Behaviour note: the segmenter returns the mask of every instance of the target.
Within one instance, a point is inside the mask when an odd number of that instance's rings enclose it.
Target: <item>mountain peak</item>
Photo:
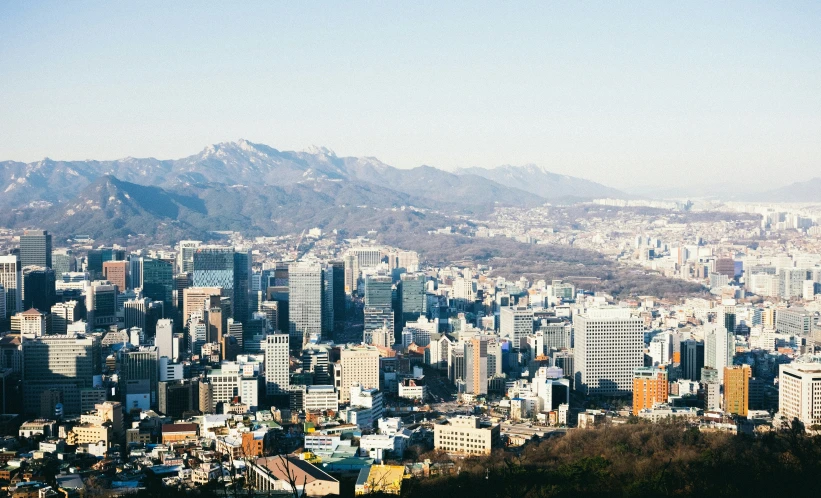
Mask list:
[[[321,155],[333,157],[337,157],[334,151],[329,148],[322,146],[312,145],[300,151],[302,152],[314,155]]]

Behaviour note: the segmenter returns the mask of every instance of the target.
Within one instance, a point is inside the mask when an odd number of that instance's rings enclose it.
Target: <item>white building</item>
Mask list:
[[[324,411],[329,410],[338,411],[339,406],[337,393],[332,385],[314,385],[312,386],[307,386],[304,396],[304,409],[307,411]]]
[[[797,418],[807,428],[821,424],[821,364],[813,363],[794,363],[780,365],[779,386],[779,413],[777,417],[788,423]]]
[[[282,395],[288,393],[289,383],[289,342],[290,336],[287,334],[273,334],[266,337],[263,344],[265,356],[265,373],[266,395]]]
[[[634,369],[644,366],[644,321],[633,315],[629,308],[594,308],[574,317],[575,337],[574,361],[576,389],[586,394],[615,395],[624,395],[632,391]]]

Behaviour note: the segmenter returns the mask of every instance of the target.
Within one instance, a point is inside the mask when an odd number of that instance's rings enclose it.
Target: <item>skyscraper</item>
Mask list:
[[[193,287],[202,287],[220,288],[222,296],[233,298],[234,282],[234,251],[233,247],[215,246],[209,246],[198,247],[193,254]]]
[[[287,394],[289,387],[289,334],[273,334],[266,337],[264,342],[265,364],[265,372],[266,394],[270,396]]]
[[[534,321],[533,322],[534,314],[533,309],[522,307],[515,308],[505,307],[500,309],[500,337],[510,340],[514,348],[518,349],[522,348],[522,343],[529,335],[533,333]]]
[[[595,308],[574,317],[574,343],[575,389],[589,395],[624,395],[631,392],[633,385],[633,374],[636,369],[644,366],[644,321],[632,315],[629,308]]]
[[[128,283],[128,273],[129,261],[108,261],[103,263],[103,274],[105,279],[117,286],[119,292],[123,293],[129,288]]]
[[[379,388],[379,350],[371,346],[350,346],[343,348],[340,352],[340,359],[341,377],[338,389],[340,396],[340,401],[347,402],[350,398],[351,387],[357,384],[366,389],[371,388]]]
[[[57,301],[55,285],[55,274],[53,270],[49,268],[39,267],[23,267],[23,309],[26,310],[33,308],[43,311],[48,311]]]
[[[116,313],[117,309],[117,290],[116,286],[102,281],[94,281],[88,289],[86,297],[86,307],[88,314],[88,322],[94,327],[107,327],[116,323],[117,321]]]
[[[159,363],[158,350],[155,346],[126,349],[120,351],[120,368],[119,385],[122,395],[125,409],[144,408],[147,401],[149,407],[156,406],[157,398]]]
[[[738,415],[746,418],[749,407],[749,402],[750,382],[752,371],[750,365],[730,366],[724,368],[724,395],[723,400],[724,404],[723,408],[726,413]]]
[[[390,308],[392,305],[392,281],[390,276],[370,275],[365,278],[364,300],[366,307],[377,307]]]
[[[174,361],[173,348],[173,320],[167,319],[162,319],[157,322],[156,328],[155,343],[157,347],[157,353],[159,358],[166,357]]]
[[[691,339],[681,342],[681,378],[696,381],[701,381],[701,370],[705,365],[705,359],[704,342]]]
[[[303,345],[310,334],[322,335],[323,270],[319,264],[307,263],[296,263],[289,266],[289,332],[292,345]]]
[[[334,261],[328,264],[333,268],[333,298],[332,303],[334,315],[333,317],[336,324],[344,324],[347,317],[346,312],[345,272],[345,267],[343,261]]]
[[[724,376],[724,367],[732,365],[732,361],[735,351],[735,343],[733,334],[727,331],[723,324],[712,324],[705,330],[705,366],[713,368],[717,370],[719,378],[719,382],[723,382]]]
[[[23,371],[24,409],[26,413],[37,413],[40,409],[40,397],[43,392],[52,389],[61,390],[65,414],[80,414],[80,390],[92,387],[94,375],[101,371],[100,345],[97,338],[76,336],[45,336],[40,338],[22,341]]]
[[[55,272],[56,278],[60,278],[63,273],[72,272],[76,271],[77,267],[76,263],[76,259],[73,253],[70,249],[62,249],[52,253],[52,268]]]
[[[23,310],[22,297],[22,292],[23,284],[22,279],[21,264],[16,255],[7,255],[5,256],[0,256],[0,284],[5,291],[6,303],[5,307],[6,311],[6,316],[10,316],[18,312]]]
[[[20,259],[22,267],[33,266],[52,268],[52,237],[47,231],[39,230],[27,230],[20,237]]]
[[[201,241],[184,240],[179,242],[178,249],[178,273],[189,273],[193,272],[194,267],[193,263],[194,253],[201,243]]]
[[[68,302],[57,303],[51,307],[51,334],[66,334],[68,325],[78,320],[79,320],[80,304],[76,301],[66,301]]]
[[[476,395],[487,394],[488,384],[488,341],[484,338],[477,337],[470,340],[465,343],[465,372],[466,392]]]
[[[425,274],[417,274],[405,273],[400,276],[401,314],[400,329],[403,328],[408,321],[417,321],[426,311],[426,305]]]
[[[175,304],[173,300],[174,281],[173,278],[173,266],[169,263],[163,260],[147,258],[141,258],[140,270],[142,278],[142,290],[144,296],[154,301],[162,301],[165,311],[168,315]]]
[[[250,295],[251,291],[252,257],[250,250],[235,250],[234,255],[234,288],[232,302],[233,318],[245,324],[250,317],[251,309]]]

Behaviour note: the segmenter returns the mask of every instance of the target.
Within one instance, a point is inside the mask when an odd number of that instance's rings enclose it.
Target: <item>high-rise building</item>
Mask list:
[[[142,291],[144,296],[154,301],[162,302],[166,313],[170,315],[170,311],[175,305],[173,298],[174,285],[173,272],[173,266],[166,261],[158,259],[146,258],[140,258],[140,270],[142,278]]]
[[[5,305],[6,314],[3,318],[17,313],[23,310],[22,297],[23,285],[21,267],[20,261],[16,255],[7,255],[5,256],[0,256],[0,285],[5,291],[6,302]]]
[[[359,269],[377,267],[382,261],[382,249],[375,247],[358,247],[356,248],[352,248],[347,251],[347,254],[352,255],[356,258]]]
[[[146,404],[150,408],[156,406],[159,368],[157,346],[149,346],[132,349],[124,349],[120,351],[120,361],[119,384],[124,406],[129,411],[135,408],[147,409]]]
[[[192,314],[207,310],[219,305],[220,300],[221,290],[217,287],[190,287],[184,290],[183,304],[183,324],[186,326]]]
[[[47,334],[48,323],[47,318],[47,314],[40,311],[34,308],[31,308],[23,312],[17,314],[14,318],[18,321],[20,334],[25,338],[41,337]]]
[[[193,253],[193,287],[208,287],[221,289],[222,296],[232,298],[234,287],[234,249],[230,247],[206,245],[198,247]]]
[[[65,415],[80,414],[80,389],[92,388],[93,376],[101,371],[101,362],[100,343],[96,337],[68,336],[45,336],[35,339],[22,341],[23,373],[23,394],[24,412],[29,413],[38,413],[40,409],[40,398],[42,393],[50,389],[56,389],[62,392],[62,400]]]
[[[55,282],[55,274],[53,270],[49,268],[37,267],[23,267],[23,310],[34,308],[45,311],[49,310],[57,301]]]
[[[124,301],[124,327],[128,329],[135,327],[145,330],[146,326],[146,322],[147,310],[151,300],[147,298],[142,298]]]
[[[86,299],[86,307],[88,315],[88,322],[94,327],[107,327],[117,323],[117,290],[116,286],[105,281],[93,281],[87,292]]]
[[[52,268],[52,237],[47,231],[39,230],[27,230],[20,237],[20,259],[22,267],[33,266],[48,268]]]
[[[173,329],[174,327],[173,320],[169,319],[160,319],[156,325],[155,345],[157,348],[158,358],[166,357],[174,361],[175,357],[173,353]]]
[[[106,248],[88,250],[86,265],[87,267],[86,271],[90,273],[93,279],[98,279],[103,277],[103,263],[110,261],[118,261],[125,260],[125,251],[118,249]]]
[[[390,308],[392,305],[392,280],[390,276],[374,275],[370,275],[365,278],[364,295],[365,307],[377,307]]]
[[[779,410],[777,417],[788,423],[796,419],[807,428],[821,424],[821,363],[792,363],[780,365],[779,382]]]
[[[500,309],[500,337],[507,339],[512,343],[514,348],[521,349],[526,338],[533,333],[534,323],[534,313],[532,309],[524,307],[505,307]]]
[[[67,332],[68,325],[80,320],[80,304],[76,301],[71,300],[67,302],[57,303],[51,307],[51,334],[66,334]]]
[[[723,324],[713,324],[705,330],[705,366],[713,368],[718,372],[719,382],[723,382],[724,371],[724,367],[732,365],[732,361],[735,351],[735,342],[733,334],[727,331]]]
[[[251,290],[252,258],[250,250],[236,250],[234,254],[234,289],[232,299],[233,318],[245,324],[250,319],[251,307]]]
[[[326,347],[308,345],[302,352],[301,356],[303,372],[309,372],[314,374],[314,384],[320,385],[331,384],[331,371],[328,351]]]
[[[420,273],[406,273],[401,275],[400,279],[401,309],[401,315],[400,328],[404,328],[405,324],[409,321],[416,321],[427,311],[426,306],[427,302],[425,284],[425,275]]]
[[[323,339],[332,339],[334,330],[335,320],[334,298],[335,270],[333,265],[324,265],[322,282],[323,286],[322,319],[322,329]]]
[[[705,365],[705,357],[704,342],[691,339],[681,342],[681,378],[696,381],[701,381],[701,370]]]
[[[737,366],[729,366],[724,368],[724,412],[746,417],[749,409],[749,403],[750,383],[752,371],[749,365],[745,365]]]
[[[266,394],[270,396],[283,395],[288,393],[289,387],[289,334],[273,334],[266,337],[264,342],[265,364],[265,374]]]
[[[323,273],[321,266],[317,264],[307,263],[296,263],[289,266],[289,331],[291,344],[296,347],[304,344],[310,335],[322,336]]]
[[[487,394],[488,390],[488,375],[489,371],[488,360],[488,341],[484,338],[473,338],[465,343],[464,355],[465,361],[465,374],[466,390],[469,394],[478,395]]]
[[[394,322],[394,311],[389,307],[368,307],[366,306],[363,311],[364,315],[364,339],[367,339],[372,331],[386,327],[393,330]],[[363,342],[370,343],[369,339]]]
[[[60,279],[63,273],[73,272],[77,271],[77,266],[76,259],[71,249],[61,249],[53,253],[52,258],[52,268],[54,271],[57,279]]]
[[[334,313],[334,323],[340,325],[345,323],[347,317],[346,310],[345,272],[345,264],[341,261],[333,261],[329,264],[333,269],[332,277],[333,283],[333,293],[332,305]]]
[[[105,279],[117,286],[118,292],[123,293],[129,288],[128,284],[129,262],[127,261],[108,261],[103,263],[103,274]]]
[[[358,289],[359,271],[360,273],[357,256],[353,254],[348,253],[343,257],[344,273],[344,283],[345,293],[349,295],[357,293]]]
[[[633,372],[644,365],[644,341],[643,336],[644,324],[643,320],[633,315],[629,308],[599,308],[590,310],[574,317],[574,343],[575,389],[590,395],[624,395],[632,392]]]
[[[166,415],[175,419],[182,418],[184,413],[198,411],[198,381],[191,379],[177,380],[158,383],[158,411],[162,414]]]
[[[637,415],[642,409],[651,408],[656,404],[668,402],[668,372],[665,368],[649,367],[642,367],[634,370],[633,387],[633,402],[632,411],[633,415]]]
[[[371,346],[347,346],[340,351],[340,359],[341,377],[339,385],[337,386],[341,401],[345,402],[349,401],[351,387],[358,384],[365,388],[379,388],[379,350]]]
[[[194,257],[194,253],[201,244],[201,241],[184,240],[179,242],[178,247],[178,273],[185,273],[185,274],[193,272],[194,266],[193,261]]]

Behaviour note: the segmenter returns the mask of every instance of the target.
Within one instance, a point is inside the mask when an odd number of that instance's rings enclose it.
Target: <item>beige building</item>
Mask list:
[[[90,423],[85,423],[73,427],[67,439],[68,444],[74,445],[91,444],[96,444],[102,440],[107,447],[112,439],[112,432],[109,426]]]
[[[350,397],[350,388],[355,385],[358,384],[367,389],[372,388],[379,389],[379,350],[375,347],[362,345],[360,346],[350,346],[341,350],[340,357],[340,368],[341,366],[340,379],[337,388],[340,395],[340,401],[345,402],[349,401]]]
[[[482,427],[478,418],[473,416],[457,416],[449,419],[446,423],[434,425],[434,448],[450,453],[469,455],[490,455],[492,448],[500,446],[500,429],[498,425],[487,427]]]
[[[821,364],[811,363],[794,363],[780,365],[779,386],[779,412],[778,416],[788,423],[797,418],[807,429],[814,425],[821,425]]]
[[[309,462],[288,456],[274,456],[272,457],[259,458],[250,463],[250,473],[249,478],[256,491],[260,493],[279,491],[289,494],[293,493],[295,487],[300,494],[306,496],[340,495],[340,485],[338,481]]]
[[[220,287],[192,287],[183,290],[183,325],[187,324],[192,313],[208,309],[214,306],[219,306],[221,293]]]

